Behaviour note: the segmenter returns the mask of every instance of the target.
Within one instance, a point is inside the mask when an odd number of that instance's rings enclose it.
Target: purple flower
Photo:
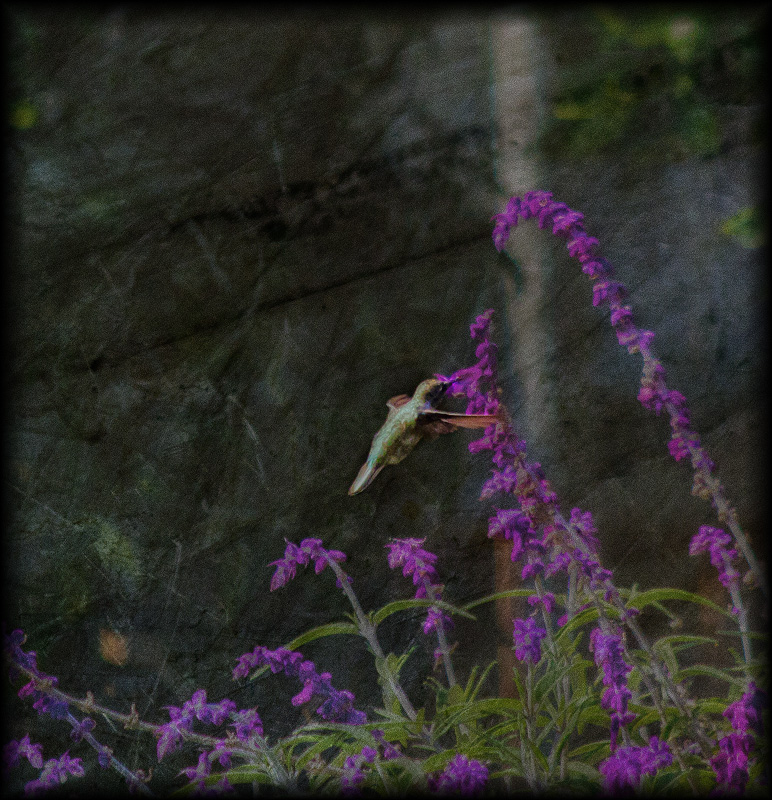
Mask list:
[[[400,757],[402,754],[396,747],[386,740],[383,731],[375,729],[370,732],[373,737],[383,748],[383,758],[386,760],[391,760]]]
[[[345,759],[343,771],[341,778],[341,787],[343,795],[359,795],[361,786],[366,778],[366,772],[364,768],[365,764],[373,764],[377,755],[377,751],[371,747],[365,746],[358,755],[350,756]]]
[[[420,599],[428,597],[430,590],[434,599],[440,600],[443,586],[433,581],[436,576],[434,565],[438,556],[420,547],[426,539],[409,538],[411,539],[396,539],[385,545],[389,552],[387,559],[391,569],[402,567],[404,577],[412,576],[414,584],[417,588],[415,597]],[[433,605],[428,611],[427,617],[423,625],[424,634],[428,634],[440,626],[445,630],[450,630],[453,626],[453,621],[449,616]]]
[[[488,780],[488,770],[484,764],[460,754],[454,757],[447,765],[444,771],[437,776],[429,778],[429,790],[436,794],[457,793],[469,796],[479,794],[483,791]]]
[[[546,592],[540,596],[538,595],[532,595],[527,598],[527,601],[530,606],[535,607],[539,605],[543,606],[547,613],[551,613],[554,607],[555,599],[553,592]]]
[[[576,507],[571,510],[570,522],[578,534],[582,542],[586,545],[587,549],[594,553],[598,551],[599,543],[595,535],[597,531],[594,524],[591,512],[583,512],[580,508]]]
[[[513,509],[501,509],[496,512],[495,516],[489,518],[488,538],[501,538],[512,541],[511,561],[516,562],[525,552],[527,547],[536,536],[528,517],[520,511]]]
[[[545,573],[545,565],[540,559],[534,559],[525,564],[521,572],[521,579],[525,581]]]
[[[319,574],[330,561],[340,562],[346,560],[345,553],[335,550],[328,550],[323,547],[321,539],[313,538],[308,538],[301,541],[300,546],[287,541],[284,557],[270,564],[277,566],[270,584],[270,590],[273,591],[283,586],[296,576],[297,565],[304,566],[314,561],[315,574]]]
[[[97,753],[97,760],[100,766],[104,769],[108,768],[112,761],[112,752],[111,748],[104,746],[99,746]]]
[[[752,745],[752,737],[736,733],[732,733],[719,740],[719,752],[711,758],[710,762],[716,776],[717,788],[726,791],[734,793],[743,793],[748,780],[749,753]]]
[[[209,723],[216,725],[221,725],[237,707],[235,703],[231,700],[226,698],[219,703],[206,703],[206,690],[200,689],[193,693],[193,697],[183,705],[182,714],[187,717],[193,716],[202,722]]]
[[[389,567],[393,569],[401,567],[405,577],[412,575],[414,584],[422,583],[424,577],[433,577],[437,574],[434,565],[437,559],[436,555],[420,547],[426,539],[407,538],[409,539],[396,539],[384,546],[390,551],[387,558]]]
[[[202,790],[206,788],[205,780],[209,775],[211,771],[211,765],[206,753],[204,752],[199,755],[197,766],[185,768],[178,774],[185,774],[191,784],[195,784],[197,788]]]
[[[94,720],[88,717],[86,717],[80,721],[76,721],[70,734],[71,738],[76,742],[81,741],[85,735],[93,730],[95,726]]]
[[[584,273],[593,281],[593,305],[608,304],[611,314],[611,321],[620,344],[631,353],[641,353],[643,357],[642,389],[638,396],[641,403],[659,413],[662,407],[667,407],[670,414],[673,433],[667,448],[674,459],[678,461],[690,456],[695,473],[694,495],[708,499],[721,492],[709,478],[714,464],[699,449],[699,439],[690,428],[684,402],[680,408],[677,399],[683,400],[683,396],[676,392],[669,392],[665,384],[665,370],[650,350],[654,332],[640,329],[634,324],[631,307],[622,303],[628,292],[624,285],[611,279],[613,269],[606,259],[596,256],[599,241],[585,232],[581,213],[571,209],[564,203],[553,200],[550,192],[529,191],[522,198],[511,197],[504,212],[495,216],[493,238],[496,249],[500,251],[508,241],[511,229],[516,227],[518,220],[537,216],[539,226],[543,228],[551,224],[553,234],[565,239],[569,256],[578,260]],[[488,497],[498,491],[515,491],[515,484],[496,474],[484,488],[483,497]]]
[[[226,768],[226,769],[231,767],[231,758],[233,754],[233,751],[225,740],[218,740],[215,745],[215,747],[209,754],[210,762],[218,761],[221,766]]]
[[[448,395],[455,396],[463,394],[471,401],[465,413],[495,413],[498,407],[498,401],[493,391],[497,381],[497,345],[490,340],[489,333],[493,309],[489,309],[475,319],[470,328],[471,337],[478,341],[476,352],[478,363],[473,367],[460,370],[448,377],[437,375],[438,379],[450,384]],[[482,382],[487,382],[489,385],[487,393],[482,391]]]
[[[26,758],[32,766],[39,769],[43,767],[42,745],[38,743],[30,743],[29,735],[25,735],[20,741],[12,740],[5,745],[3,753],[4,765],[6,772],[16,765],[22,756]]]
[[[166,754],[172,752],[178,748],[182,742],[183,738],[183,732],[189,732],[191,728],[191,720],[182,720],[173,718],[170,722],[160,725],[156,731],[156,736],[158,737],[157,748],[157,757],[160,762]]]
[[[616,750],[618,732],[621,727],[633,721],[635,715],[628,711],[628,703],[632,695],[627,686],[627,676],[633,667],[626,663],[620,635],[612,633],[606,634],[598,627],[591,632],[590,641],[590,649],[594,654],[595,663],[603,670],[603,683],[606,687],[601,699],[601,706],[611,713],[611,753]]]
[[[438,608],[431,606],[428,611],[427,617],[423,624],[422,628],[425,635],[427,635],[440,627],[444,630],[451,630],[454,626],[453,620],[445,613]]]
[[[728,546],[732,543],[732,537],[721,529],[710,526],[703,525],[691,540],[689,548],[690,555],[695,555],[707,550],[710,555],[711,564],[718,570],[720,582],[728,589],[733,585],[737,585],[740,579],[740,574],[733,566],[731,562],[738,556],[737,550]]]
[[[337,690],[332,686],[330,673],[318,674],[312,661],[304,659],[303,654],[282,648],[272,651],[262,646],[258,646],[251,652],[241,656],[233,673],[234,679],[246,677],[251,669],[269,666],[274,673],[282,671],[290,677],[296,677],[303,683],[303,689],[290,701],[296,706],[309,701],[315,696],[324,698],[323,703],[315,710],[324,720],[358,725],[366,722],[366,714],[353,708],[355,698],[351,692]]]
[[[731,704],[723,713],[724,717],[729,720],[732,727],[735,731],[742,733],[748,733],[752,730],[761,736],[762,730],[761,710],[766,706],[766,693],[757,687],[754,681],[750,681],[747,690],[740,699]]]
[[[255,744],[255,737],[262,737],[264,733],[262,723],[257,710],[253,709],[241,710],[231,715],[231,721],[228,725],[233,727],[237,739],[246,743]]]
[[[546,635],[546,630],[538,625],[533,618],[523,619],[514,619],[513,637],[516,657],[519,661],[535,664],[541,660],[541,651],[540,647],[541,641]]]
[[[599,243],[597,239],[588,235],[583,232],[577,232],[567,243],[567,247],[569,256],[587,260],[594,254],[595,249]]]
[[[84,775],[84,769],[80,758],[71,758],[66,751],[59,759],[50,759],[45,762],[43,769],[38,779],[25,784],[25,793],[32,794],[44,791],[57,786],[65,782],[69,776],[80,777]]]
[[[655,775],[660,768],[671,765],[673,758],[667,742],[659,740],[657,736],[652,736],[648,747],[632,746],[620,748],[608,758],[599,765],[599,769],[604,778],[604,789],[611,795],[620,794],[630,789],[639,789],[641,779],[644,774]]]
[[[731,724],[733,732],[718,740],[719,751],[711,760],[711,766],[715,772],[718,789],[735,793],[743,793],[749,777],[750,753],[755,742],[751,730],[760,736],[762,732],[761,711],[766,704],[766,693],[760,690],[752,680],[742,697],[727,707],[723,715]],[[705,533],[706,538],[710,537],[719,541],[721,532],[711,528],[712,533]]]

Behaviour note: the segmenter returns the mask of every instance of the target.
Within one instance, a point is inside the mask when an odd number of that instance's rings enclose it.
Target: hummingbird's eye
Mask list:
[[[439,400],[446,392],[450,385],[449,383],[438,383],[438,385],[432,388],[428,396],[428,400],[433,403]]]

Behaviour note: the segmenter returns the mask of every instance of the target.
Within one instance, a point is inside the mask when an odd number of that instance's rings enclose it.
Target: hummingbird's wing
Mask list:
[[[406,403],[410,401],[411,397],[405,394],[401,394],[390,398],[387,402],[387,406],[391,409],[396,409],[402,406]]]

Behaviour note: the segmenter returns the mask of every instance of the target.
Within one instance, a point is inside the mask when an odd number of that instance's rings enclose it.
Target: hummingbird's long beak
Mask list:
[[[362,491],[369,486],[381,470],[386,465],[381,465],[377,467],[373,466],[368,459],[361,468],[354,481],[348,491],[348,495],[352,496]]]

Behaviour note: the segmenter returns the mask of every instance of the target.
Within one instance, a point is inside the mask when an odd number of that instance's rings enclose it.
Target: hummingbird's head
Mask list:
[[[434,377],[423,382],[419,387],[424,400],[429,404],[433,405],[441,399],[451,384],[447,382],[440,381]]]

